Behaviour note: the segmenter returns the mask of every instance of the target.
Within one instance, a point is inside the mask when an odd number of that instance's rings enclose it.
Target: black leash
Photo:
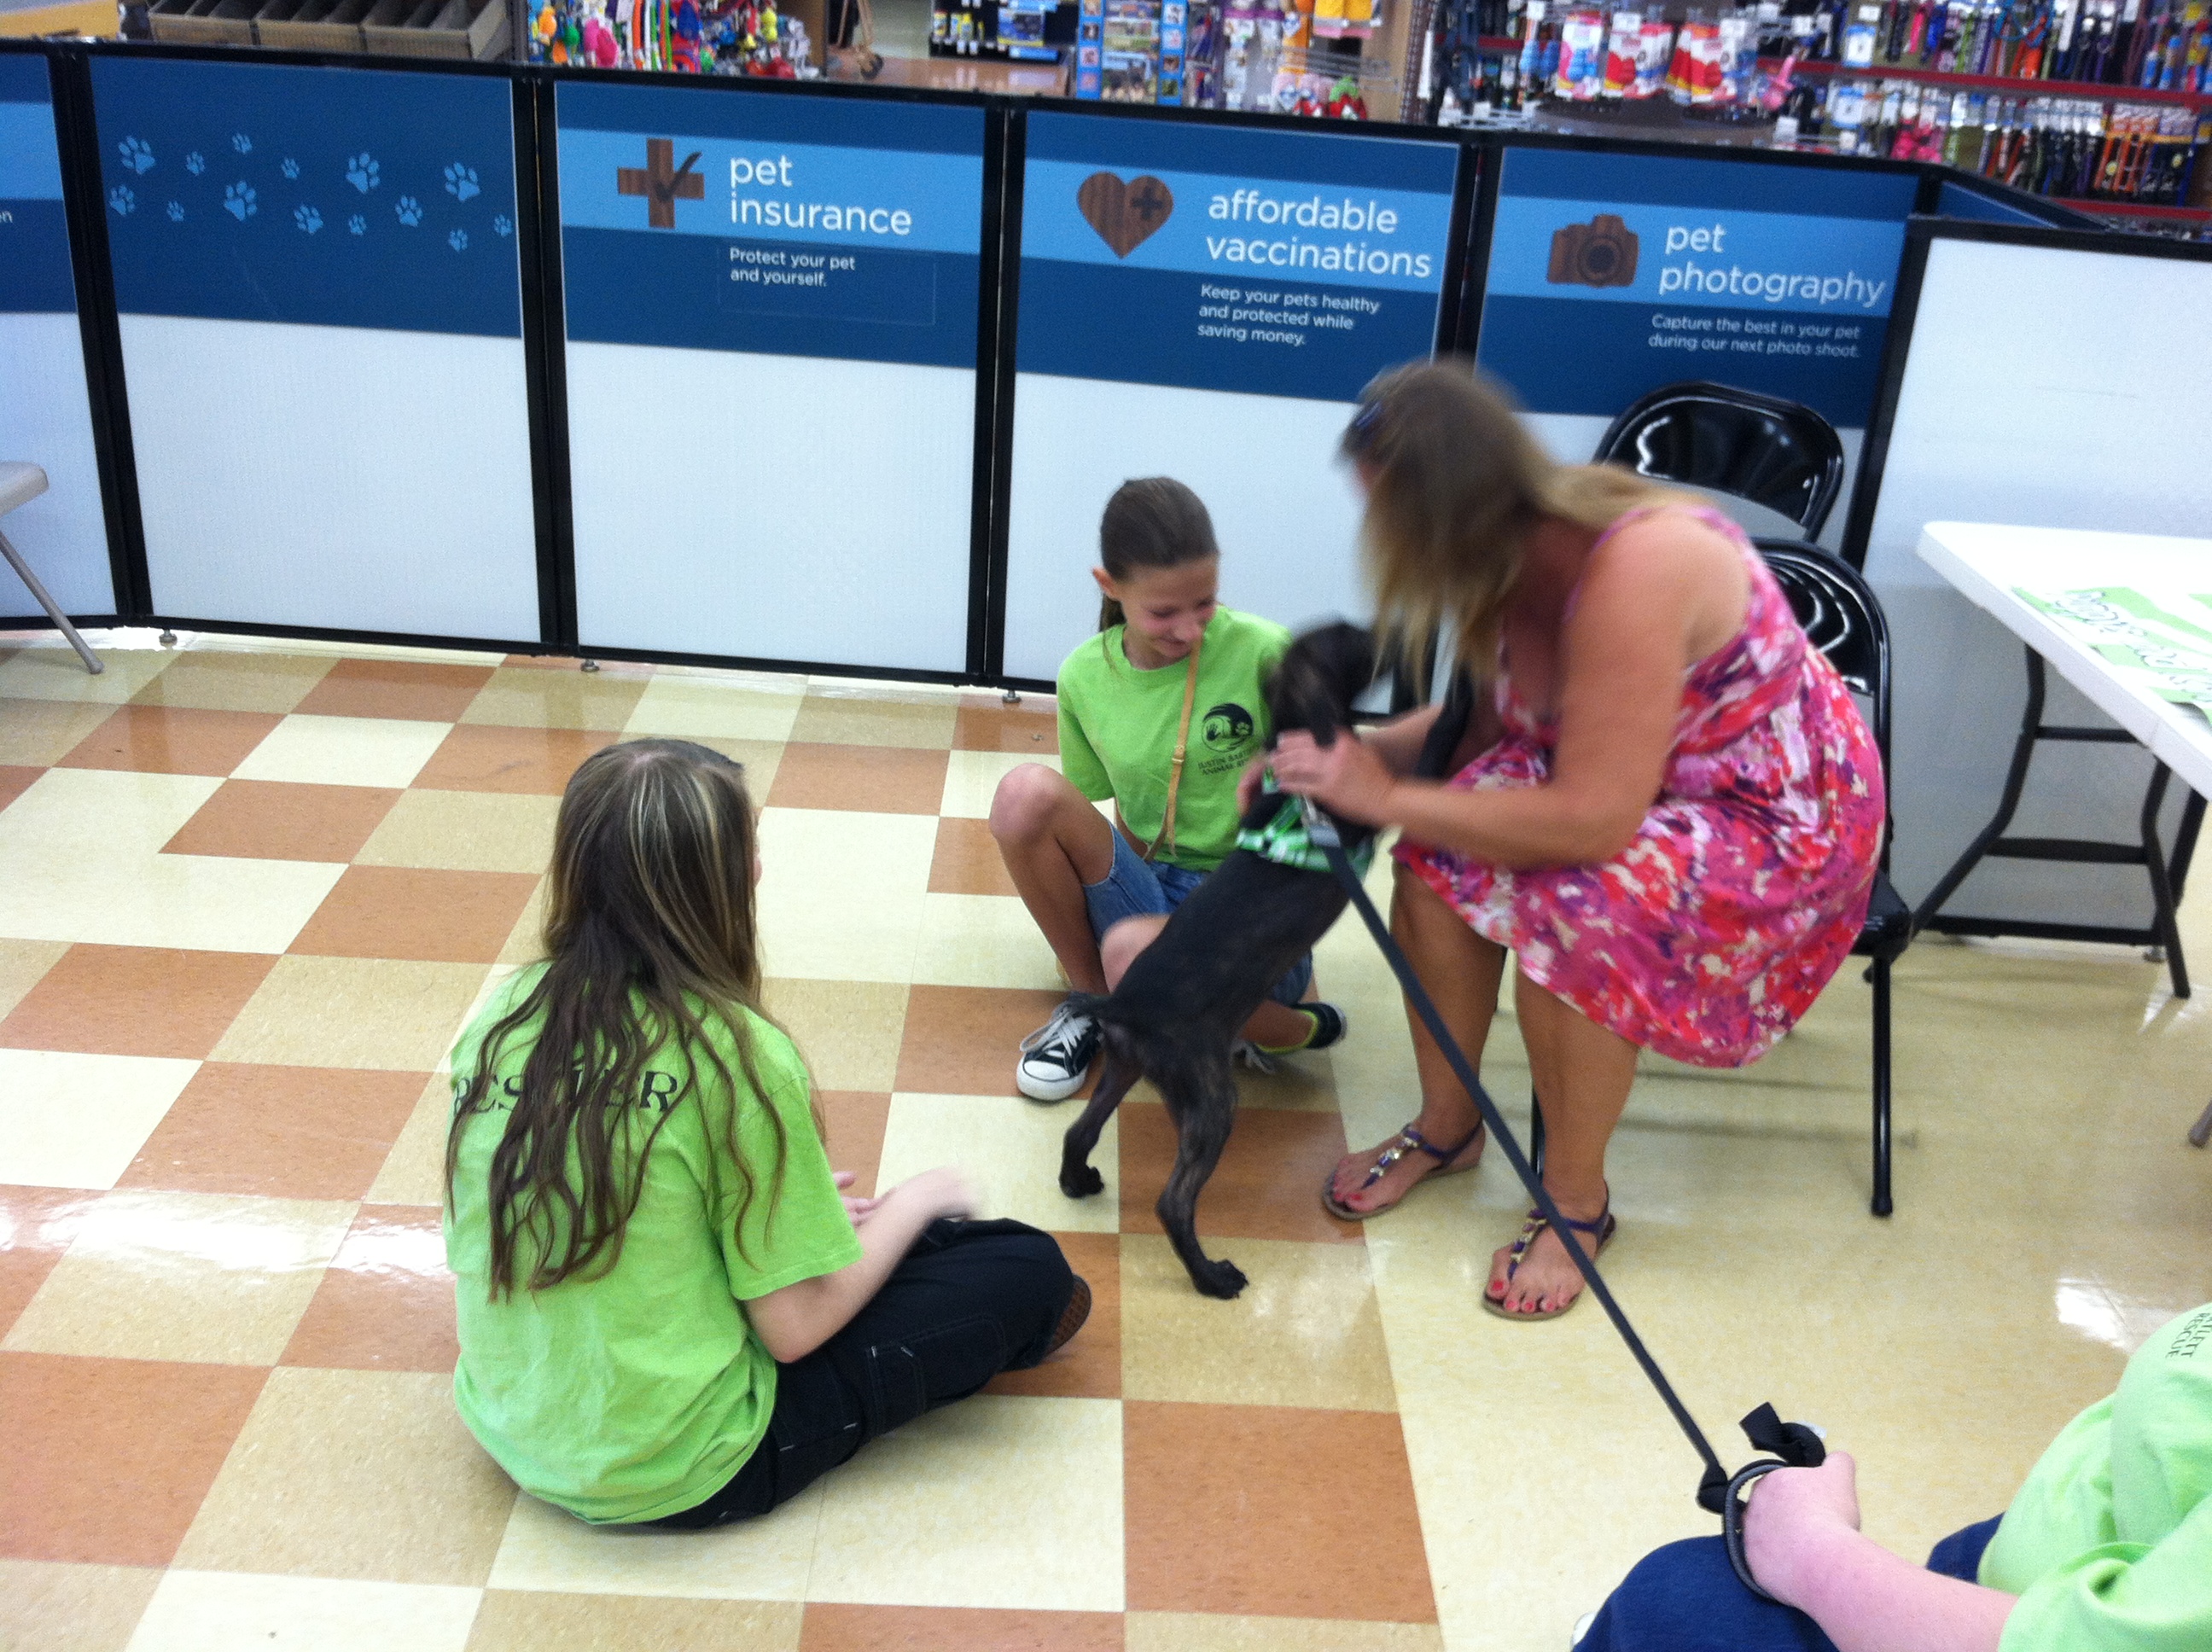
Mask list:
[[[1567,1224],[1372,902],[1344,848],[1334,822],[1307,799],[1304,812],[1309,838],[1322,853],[1450,1067],[1479,1108],[1486,1125],[1655,1389],[1705,1466],[1696,1496],[1700,1507],[1721,1515],[1728,1558],[1742,1583],[1761,1599],[1774,1600],[1754,1579],[1745,1556],[1742,1527],[1743,1495],[1753,1481],[1779,1468],[1819,1466],[1826,1458],[1820,1436],[1804,1424],[1782,1422],[1770,1404],[1763,1404],[1743,1419],[1742,1426],[1754,1449],[1775,1455],[1755,1461],[1732,1477],[1626,1317],[1575,1232]]]

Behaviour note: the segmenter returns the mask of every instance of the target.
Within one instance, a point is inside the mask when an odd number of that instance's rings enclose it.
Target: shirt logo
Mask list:
[[[1231,702],[1224,702],[1210,708],[1206,714],[1201,727],[1202,738],[1209,747],[1218,751],[1240,748],[1251,738],[1254,730],[1253,717],[1243,707]]]

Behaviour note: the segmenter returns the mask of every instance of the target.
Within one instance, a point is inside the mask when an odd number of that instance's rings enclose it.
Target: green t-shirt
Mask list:
[[[1132,666],[1124,651],[1122,627],[1115,627],[1079,645],[1061,665],[1057,682],[1060,757],[1066,777],[1094,801],[1115,799],[1121,818],[1141,844],[1152,842],[1162,828],[1188,671],[1186,661],[1149,671]],[[1156,859],[1199,872],[1211,872],[1232,851],[1237,830],[1237,784],[1244,768],[1264,748],[1272,731],[1261,687],[1290,645],[1290,633],[1273,621],[1219,607],[1204,633],[1185,766],[1178,795],[1176,846],[1161,845]]]
[[[862,1255],[810,1112],[807,1072],[787,1037],[756,1017],[750,1023],[755,1064],[769,1106],[747,1090],[726,1028],[714,1036],[739,1093],[731,1095],[703,1060],[700,1084],[678,1095],[684,1069],[672,1044],[655,1059],[630,1120],[641,1143],[661,1108],[672,1109],[647,1158],[643,1188],[612,1271],[490,1301],[488,1169],[511,1114],[499,1086],[516,1084],[533,1039],[510,1035],[495,1066],[492,1109],[467,1115],[444,1227],[449,1266],[456,1272],[460,1357],[453,1385],[458,1412],[487,1451],[525,1491],[595,1523],[650,1520],[694,1508],[721,1488],[746,1461],[764,1433],[775,1396],[776,1367],[738,1303],[852,1264]],[[743,1250],[736,1242],[735,1213],[741,1185],[729,1161],[729,1121],[737,1108],[738,1151],[748,1167],[774,1164],[773,1106],[787,1139],[782,1184],[772,1212],[763,1188],[744,1212]],[[453,1059],[457,1093],[473,1072],[482,1038],[541,973],[532,969],[507,982],[464,1035]]]
[[[2002,1652],[2198,1652],[2212,1647],[2212,1304],[2179,1317],[2154,1335],[2130,1358],[2117,1392],[2075,1418],[2045,1452],[2012,1503],[1979,1565],[1981,1583],[2021,1595],[1999,1643]]]

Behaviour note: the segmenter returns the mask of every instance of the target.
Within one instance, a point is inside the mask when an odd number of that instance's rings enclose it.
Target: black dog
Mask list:
[[[1155,1209],[1199,1291],[1224,1299],[1237,1297],[1248,1279],[1231,1261],[1207,1260],[1194,1233],[1194,1206],[1230,1136],[1237,1096],[1231,1066],[1233,1041],[1273,986],[1323,936],[1346,905],[1346,895],[1330,874],[1299,870],[1239,848],[1178,908],[1161,933],[1134,961],[1111,997],[1079,997],[1074,1005],[1103,1026],[1104,1063],[1092,1098],[1066,1136],[1059,1186],[1071,1198],[1096,1194],[1104,1181],[1087,1161],[1106,1122],[1139,1076],[1154,1082],[1180,1134],[1177,1162]],[[1327,744],[1351,724],[1351,704],[1376,675],[1373,638],[1360,628],[1339,623],[1306,634],[1293,644],[1267,683],[1266,695],[1276,731],[1304,729]],[[1243,824],[1256,829],[1297,799],[1267,794],[1256,799]],[[1337,823],[1347,850],[1373,836],[1370,828]]]

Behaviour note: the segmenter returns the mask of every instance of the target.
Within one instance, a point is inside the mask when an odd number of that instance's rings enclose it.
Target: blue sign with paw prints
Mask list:
[[[103,191],[118,307],[129,313],[508,337],[521,332],[512,97],[503,77],[133,58],[101,58],[92,64]]]

